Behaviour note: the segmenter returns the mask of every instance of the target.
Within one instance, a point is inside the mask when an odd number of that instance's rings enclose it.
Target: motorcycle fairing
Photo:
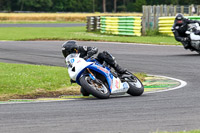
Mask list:
[[[75,81],[77,79],[77,75],[84,69],[89,65],[93,63],[94,62],[86,62],[84,59],[80,58],[71,58],[70,61],[70,65],[72,66],[68,67],[68,71],[69,75],[71,78],[71,79]],[[80,66],[79,63],[82,63]]]
[[[117,77],[117,78],[114,77],[110,71],[100,65],[92,64],[87,67],[88,68],[97,72],[101,74],[105,77],[106,77],[107,82],[109,86],[109,91],[110,89],[111,94],[124,93],[128,91],[129,87],[129,86],[127,82],[123,82],[122,84],[121,80]],[[82,75],[78,76],[77,75],[77,79],[79,79],[79,77]],[[79,81],[77,80],[78,82],[76,83],[79,83]]]
[[[195,33],[191,33],[190,36],[191,40],[198,41],[200,41],[200,36],[198,35],[193,34]]]

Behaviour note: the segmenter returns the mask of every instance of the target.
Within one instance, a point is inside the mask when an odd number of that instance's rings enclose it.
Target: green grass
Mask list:
[[[12,64],[0,63],[0,79],[1,77],[0,84],[0,100],[4,99],[2,100],[13,98],[32,98],[44,96],[56,96],[62,94],[76,94],[80,92],[77,88],[77,85],[75,85],[76,90],[70,89],[65,89],[71,87],[71,85],[69,82],[69,78],[67,73],[66,68],[58,67],[28,65],[16,64]],[[55,28],[51,27],[46,28],[20,27],[0,27],[0,40],[14,40],[12,41],[19,40],[71,40],[104,41],[121,42],[140,43],[161,44],[176,45],[180,44],[175,41],[173,37],[161,36],[144,36],[140,37],[132,36],[125,36],[105,35],[98,33],[86,32],[86,27],[65,27]],[[145,74],[140,73],[136,75],[143,81]]]
[[[57,67],[38,65],[32,65],[16,64],[4,63],[0,63],[0,100],[9,99],[10,97],[17,98],[15,97],[20,97],[20,95],[29,95],[26,97],[31,98],[33,98],[37,96],[41,97],[42,96],[50,96],[57,95],[59,91],[59,93],[66,93],[62,91],[72,91],[70,90],[72,89],[67,90],[66,88],[75,86],[79,86],[75,84],[71,85],[67,71],[67,68],[61,67]]]
[[[81,87],[76,84],[72,84],[70,83],[70,79],[67,70],[67,68],[63,67],[50,66],[38,65],[15,64],[10,63],[0,63],[0,101],[3,100],[13,99],[18,98],[27,98],[48,97],[55,97],[66,94],[69,95],[80,94],[80,88]],[[142,81],[146,75],[145,73],[136,73],[136,77],[137,75]]]
[[[66,76],[67,74],[67,70],[66,68],[58,67],[54,67],[38,65],[32,65],[14,64],[0,63],[0,80],[0,93],[8,92],[11,93],[20,93],[29,92],[34,88],[43,88],[47,90],[54,90],[55,88],[59,88],[65,86],[69,86],[70,84],[64,81],[68,80],[70,79]],[[16,88],[14,89],[11,88]]]
[[[181,44],[177,42],[174,38],[175,37],[163,36],[144,36],[140,37],[136,36],[124,36],[106,35],[98,33],[86,32],[86,27],[51,27],[45,28],[37,27],[39,28],[31,27],[1,27],[0,30],[0,40],[76,40],[95,41],[103,41],[120,42],[139,43],[158,44],[177,45]]]
[[[74,24],[79,23],[87,23],[85,22],[80,22],[66,21],[0,21],[0,24],[55,24],[53,23],[57,24],[64,23],[71,24],[73,24],[76,23]]]

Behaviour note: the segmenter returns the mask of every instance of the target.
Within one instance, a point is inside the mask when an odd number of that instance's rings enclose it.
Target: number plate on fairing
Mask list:
[[[113,77],[112,87],[111,92],[111,94],[124,93],[126,93],[128,91],[129,87],[128,83],[126,82],[124,82],[122,83],[119,78],[117,78]]]

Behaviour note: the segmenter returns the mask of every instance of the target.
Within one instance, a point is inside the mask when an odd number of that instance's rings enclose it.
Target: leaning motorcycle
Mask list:
[[[188,24],[188,31],[187,29],[186,33],[190,39],[191,48],[188,48],[192,51],[195,51],[200,54],[200,35],[197,35],[195,34],[198,29],[199,32],[200,28],[200,27],[198,23],[191,23],[193,24]]]
[[[134,75],[130,72],[128,71],[125,73],[121,75],[117,73],[110,67],[106,63],[102,64],[99,63],[96,59],[92,58],[84,59],[80,57],[80,54],[76,53],[71,53],[73,54],[69,54],[66,58],[66,64],[68,69],[68,73],[70,77],[72,82],[75,82],[81,86],[82,91],[83,95],[88,95],[90,94],[97,98],[102,99],[106,99],[110,97],[110,95],[120,95],[128,93],[129,94],[133,96],[138,96],[142,95],[144,91],[144,87],[141,81]]]

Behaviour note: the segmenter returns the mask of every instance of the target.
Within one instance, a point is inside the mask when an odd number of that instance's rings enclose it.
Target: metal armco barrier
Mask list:
[[[141,31],[142,27],[141,24],[142,20],[141,17],[134,17],[130,16],[120,17],[115,17],[101,16],[100,19],[101,28],[100,29],[101,33],[113,34],[120,35],[130,35],[141,36]]]
[[[159,32],[163,34],[167,34],[168,35],[173,36],[173,34],[171,30],[172,26],[173,26],[175,17],[159,17],[159,24],[158,22],[159,28]],[[200,22],[200,16],[189,16],[185,17],[188,18],[192,20],[199,20]]]

